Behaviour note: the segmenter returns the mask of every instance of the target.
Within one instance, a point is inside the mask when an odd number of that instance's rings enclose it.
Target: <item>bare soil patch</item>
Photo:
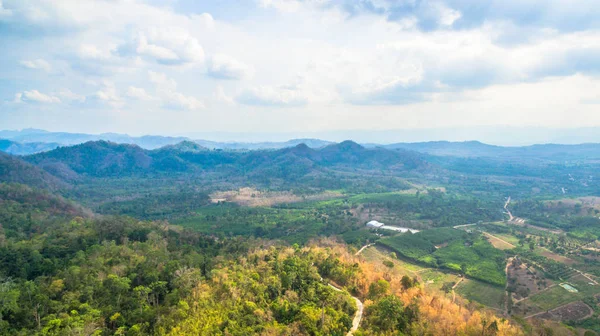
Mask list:
[[[532,267],[513,258],[513,261],[509,264],[507,269],[508,277],[508,287],[513,291],[513,300],[518,301],[535,294],[553,284],[551,280],[544,278],[543,274]]]
[[[255,207],[270,206],[277,204],[288,203],[292,203],[304,201],[315,201],[331,199],[344,196],[342,193],[329,191],[311,195],[301,196],[296,195],[288,191],[275,192],[271,191],[262,191],[252,188],[240,188],[242,189],[228,191],[216,192],[210,195],[211,199],[213,203],[224,202],[229,202],[236,203],[243,206]]]
[[[550,311],[535,317],[539,318],[560,321],[570,321],[580,320],[588,317],[592,315],[593,311],[591,308],[581,301],[577,301],[554,309]]]
[[[556,254],[551,251],[544,248],[540,250],[540,254],[543,256],[556,261],[562,263],[569,265],[571,265],[575,264],[575,261],[567,257]]]

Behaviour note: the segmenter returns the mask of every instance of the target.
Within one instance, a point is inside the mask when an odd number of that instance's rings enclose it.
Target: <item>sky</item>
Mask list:
[[[241,132],[258,134],[272,132],[321,132],[345,130],[379,131],[383,130],[488,127],[499,126],[569,128],[600,126],[600,0],[577,0],[245,0],[0,0],[0,129],[41,128],[54,131],[176,135],[197,132]]]

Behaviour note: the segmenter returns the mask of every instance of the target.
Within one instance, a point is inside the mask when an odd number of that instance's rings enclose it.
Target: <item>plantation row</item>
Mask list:
[[[564,280],[572,276],[574,272],[572,268],[566,265],[536,254],[527,252],[520,255],[520,257],[545,272],[548,277],[555,280]]]
[[[494,285],[503,286],[506,282],[504,269],[505,257],[503,252],[494,248],[488,241],[478,235],[468,234],[460,230],[444,228],[428,230],[414,234],[404,234],[379,240],[378,243],[391,249],[403,257],[432,267],[450,269],[468,276]],[[448,245],[437,248],[434,243]]]

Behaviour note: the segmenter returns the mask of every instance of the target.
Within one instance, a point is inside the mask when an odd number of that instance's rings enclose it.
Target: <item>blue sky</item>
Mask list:
[[[600,5],[599,1],[518,0],[488,1],[466,0],[245,0],[196,1],[190,0],[0,0],[0,129],[33,127],[59,131],[177,134],[193,132],[311,132],[358,129],[367,130],[437,128],[504,125],[517,126],[566,127],[600,126]]]

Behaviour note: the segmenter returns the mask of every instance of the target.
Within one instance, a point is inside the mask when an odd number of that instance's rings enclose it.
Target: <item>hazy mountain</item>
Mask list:
[[[34,129],[25,129],[20,131],[5,130],[0,132],[0,138],[8,139],[22,144],[37,143],[47,143],[49,147],[54,146],[52,149],[61,145],[66,146],[75,145],[91,141],[98,141],[102,140],[126,144],[135,144],[145,149],[156,149],[164,146],[177,144],[183,141],[190,141],[189,137],[176,137],[152,135],[148,135],[136,137],[125,134],[113,133],[92,134],[60,132],[49,132],[44,130]],[[286,141],[276,142],[222,142],[198,139],[193,141],[206,148],[215,149],[244,150],[273,149],[278,149],[295,146],[301,143],[303,143],[312,148],[319,148],[333,143],[333,142],[316,139],[294,139]],[[25,155],[43,151],[43,150],[27,152],[25,149],[21,154]]]
[[[15,155],[26,155],[33,154],[50,150],[55,149],[61,145],[57,143],[45,143],[41,142],[24,143],[20,143],[9,140],[4,139],[0,139],[0,151]]]
[[[184,137],[178,137],[158,136],[150,135],[135,137],[125,134],[112,133],[94,134],[59,132],[50,132],[42,130],[32,129],[26,129],[21,131],[0,131],[0,137],[8,139],[12,141],[23,143],[29,143],[33,142],[40,143],[53,143],[63,145],[75,145],[90,141],[97,141],[101,140],[127,144],[135,144],[146,149],[152,149],[159,148],[166,145],[175,144],[188,139]]]
[[[288,139],[305,138],[321,139],[329,141],[338,142],[348,139],[364,144],[384,144],[441,141],[459,142],[476,140],[489,144],[507,146],[526,146],[536,144],[552,143],[563,144],[600,143],[600,127],[568,128],[526,127],[504,126],[472,126],[468,127],[458,127],[410,129],[364,130],[357,129],[353,130],[342,130],[299,132],[199,132],[186,133],[182,135],[195,139],[210,139],[214,141],[239,142],[283,142]]]
[[[297,146],[295,145],[304,144],[311,148],[320,148],[333,143],[334,142],[317,139],[293,139],[288,141],[278,142],[221,142],[205,140],[193,140],[197,143],[205,147],[212,149],[246,150],[271,149],[278,149]]]
[[[541,159],[553,161],[574,160],[593,160],[600,159],[600,144],[593,143],[587,144],[568,145],[560,144],[549,144],[515,147],[506,147],[489,145],[477,141],[457,142],[438,141],[436,142],[406,143],[400,143],[382,146],[389,149],[406,149],[438,156],[475,157],[485,157],[501,159],[517,159],[525,161],[532,159]]]

